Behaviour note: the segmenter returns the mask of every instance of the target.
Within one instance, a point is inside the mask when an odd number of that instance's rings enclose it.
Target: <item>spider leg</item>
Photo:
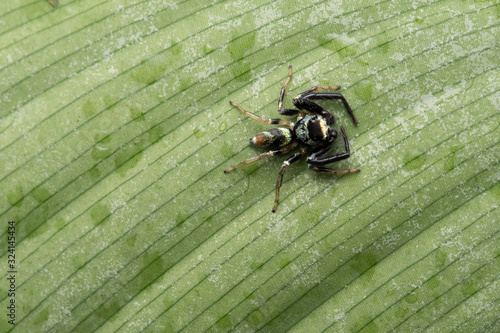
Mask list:
[[[302,98],[302,94],[298,94],[292,101],[297,108],[301,110],[304,110],[310,113],[315,114],[321,115],[326,121],[328,125],[334,124],[335,122],[335,118],[334,116],[319,105],[311,101]]]
[[[224,173],[227,173],[244,165],[250,164],[264,158],[269,157],[275,156],[280,154],[289,152],[297,147],[297,143],[295,142],[291,144],[280,148],[279,149],[270,151],[251,158],[244,161],[232,167],[225,170],[224,169]]]
[[[323,167],[309,166],[309,169],[316,172],[321,172],[333,174],[352,173],[356,172],[357,173],[361,172],[360,171],[360,169],[344,169],[338,170],[330,168]]]
[[[279,200],[279,193],[282,183],[283,176],[286,169],[289,165],[299,160],[302,156],[306,154],[307,150],[307,148],[303,147],[301,147],[300,152],[295,154],[291,156],[284,162],[283,163],[278,175],[278,177],[276,185],[276,193],[275,202],[274,206],[272,210],[273,214],[276,211]]]
[[[237,104],[231,101],[229,101],[230,105],[237,107],[239,109],[246,115],[253,119],[266,124],[276,124],[288,126],[288,127],[293,128],[293,122],[289,120],[276,118],[277,119],[268,119],[262,118],[256,115],[255,114],[245,110],[240,106]]]
[[[280,94],[278,101],[278,113],[283,114],[281,115],[293,116],[299,113],[300,112],[299,110],[291,109],[282,109],[283,101],[285,93],[285,90],[287,85],[291,79],[292,75],[292,65],[289,65],[289,71],[287,79],[286,79],[284,84],[281,89]]]
[[[333,93],[329,92],[325,93],[315,93],[316,90],[325,88],[332,89],[337,88],[337,86],[316,86],[296,96],[293,100],[294,105],[300,109],[304,109],[314,113],[320,114],[327,119],[332,119],[329,123],[334,123],[333,115],[332,115],[317,104],[309,100],[326,100],[337,99],[342,101],[352,119],[354,124],[359,125],[347,101],[343,95],[339,93]]]
[[[326,172],[336,174],[340,173],[357,172],[361,171],[358,169],[351,169],[337,170],[329,168],[321,167],[317,167],[323,165],[328,164],[342,160],[347,159],[350,155],[349,143],[343,126],[339,126],[343,136],[346,153],[340,153],[330,156],[323,158],[319,157],[329,150],[330,146],[320,149],[316,151],[308,157],[307,161],[309,165],[308,168],[314,171],[319,172]]]
[[[304,94],[314,92],[318,90],[339,90],[341,87],[337,85],[338,86],[315,86],[304,92],[302,93]]]

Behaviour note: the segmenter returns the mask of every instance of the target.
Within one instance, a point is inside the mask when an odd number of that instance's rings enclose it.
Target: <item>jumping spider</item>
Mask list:
[[[276,196],[272,213],[276,211],[279,199],[279,193],[285,169],[292,163],[297,161],[307,153],[308,146],[313,149],[307,160],[308,168],[316,172],[335,174],[359,172],[359,169],[348,169],[338,170],[321,166],[346,159],[350,156],[349,143],[344,128],[340,126],[344,141],[345,153],[340,153],[330,156],[324,156],[330,149],[337,136],[337,131],[329,126],[335,122],[334,116],[311,100],[321,100],[338,99],[342,101],[345,106],[355,125],[359,125],[346,99],[339,93],[325,92],[317,94],[316,90],[338,90],[341,86],[316,86],[294,97],[292,101],[297,109],[282,109],[283,100],[286,87],[292,77],[292,68],[290,64],[288,76],[281,90],[278,102],[278,111],[281,115],[290,116],[298,115],[295,123],[286,119],[265,119],[245,110],[240,106],[230,101],[230,105],[234,106],[251,118],[266,124],[275,124],[287,126],[288,128],[278,127],[259,133],[250,139],[250,143],[264,147],[268,147],[273,150],[249,159],[224,171],[226,173],[247,164],[255,162],[263,158],[287,153],[298,147],[300,151],[292,155],[283,163],[279,173],[276,185]]]

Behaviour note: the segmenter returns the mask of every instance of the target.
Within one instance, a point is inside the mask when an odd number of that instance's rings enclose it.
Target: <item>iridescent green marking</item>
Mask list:
[[[274,128],[270,130],[262,132],[253,137],[250,141],[253,144],[261,146],[270,147],[282,147],[289,144],[293,141],[291,130],[286,128]]]

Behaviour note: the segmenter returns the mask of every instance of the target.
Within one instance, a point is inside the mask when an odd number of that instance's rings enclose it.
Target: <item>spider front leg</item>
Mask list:
[[[230,105],[237,107],[240,110],[246,115],[253,119],[266,124],[276,124],[288,126],[288,127],[293,128],[293,122],[289,120],[276,118],[277,119],[268,119],[262,118],[250,112],[243,109],[242,107],[231,101],[229,101]]]
[[[338,170],[336,169],[323,167],[309,166],[309,169],[316,172],[320,172],[334,174],[353,173],[359,173],[360,171],[360,169],[342,169]]]
[[[339,90],[341,87],[337,85],[338,86],[315,86],[306,91],[301,94],[304,94],[314,92],[318,90]]]
[[[283,163],[279,173],[276,185],[276,192],[275,203],[272,210],[273,214],[276,211],[279,200],[279,194],[282,183],[283,176],[286,169],[289,165],[299,160],[302,156],[306,154],[307,150],[307,148],[303,147],[301,147],[300,152],[295,154],[290,157],[284,162]]]
[[[350,155],[349,143],[343,126],[339,126],[343,136],[346,153],[340,153],[324,158],[319,157],[327,152],[328,152],[331,146],[327,146],[316,151],[308,157],[307,161],[309,165],[308,164],[308,168],[316,172],[322,172],[334,174],[347,173],[356,172],[360,172],[360,169],[346,169],[338,170],[330,168],[323,167],[319,167],[319,166],[328,164],[342,160],[347,159]]]
[[[339,86],[316,86],[298,95],[292,100],[294,104],[297,108],[306,110],[312,113],[319,114],[326,118],[329,124],[333,124],[335,121],[333,115],[317,104],[310,100],[326,100],[337,99],[342,101],[352,119],[354,124],[359,125],[347,101],[343,95],[339,93],[316,93],[317,90],[321,89],[336,90],[340,88]]]

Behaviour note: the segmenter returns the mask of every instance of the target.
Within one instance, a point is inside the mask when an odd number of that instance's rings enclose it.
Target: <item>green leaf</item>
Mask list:
[[[5,314],[0,322],[0,332],[139,331],[170,332],[282,331],[311,332],[404,332],[435,331],[492,332],[500,330],[500,250],[500,184],[500,107],[499,6],[493,1],[316,1],[190,1],[60,1],[56,8],[41,0],[5,1],[0,8],[0,198],[1,304]],[[222,170],[263,152],[248,144],[249,137],[270,127],[251,119],[227,103],[231,100],[266,118],[276,118],[277,99],[291,63],[294,75],[287,89],[284,107],[292,107],[291,97],[315,85],[340,85],[360,124],[354,127],[341,102],[321,102],[346,129],[352,156],[331,166],[338,169],[361,168],[360,174],[326,175],[308,171],[305,158],[286,169],[277,212],[272,214],[277,173],[286,156],[272,157],[225,174]],[[333,146],[337,153],[345,149],[340,139]],[[15,312],[7,308],[14,300]]]

